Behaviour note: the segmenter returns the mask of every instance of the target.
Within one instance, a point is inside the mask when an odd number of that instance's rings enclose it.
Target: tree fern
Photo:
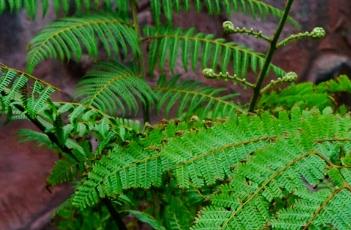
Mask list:
[[[55,150],[59,157],[48,179],[48,186],[72,181],[76,191],[57,217],[61,220],[58,229],[126,229],[122,219],[128,215],[135,217],[128,223],[143,226],[140,222],[157,229],[349,229],[351,201],[351,123],[345,107],[338,108],[344,115],[332,114],[338,93],[351,92],[350,80],[345,77],[316,86],[309,84],[293,86],[285,91],[269,92],[297,80],[297,74],[283,70],[272,63],[275,51],[291,42],[308,38],[317,39],[325,36],[325,30],[318,27],[310,31],[293,34],[285,38],[280,38],[286,22],[298,25],[289,15],[294,0],[286,0],[284,10],[259,0],[195,0],[150,0],[150,6],[154,21],[154,27],[145,26],[138,19],[138,1],[114,0],[52,0],[0,0],[0,13],[9,10],[14,13],[24,8],[32,18],[40,11],[45,14],[52,3],[57,15],[74,15],[54,22],[37,35],[29,45],[27,67],[31,72],[41,62],[49,58],[80,60],[84,53],[96,59],[112,59],[114,62],[98,62],[78,84],[76,97],[80,102],[53,101],[51,97],[56,88],[26,73],[0,65],[0,113],[9,119],[26,118],[41,131],[22,131],[22,137],[48,146]],[[254,29],[236,27],[232,22],[224,22],[223,29],[228,33],[238,33],[260,39],[268,44],[267,53],[263,54],[210,34],[199,33],[192,29],[161,27],[161,18],[166,18],[169,27],[174,13],[192,9],[218,15],[239,11],[257,17],[273,16],[280,19],[276,31],[270,36]],[[248,111],[233,102],[235,94],[221,88],[208,87],[204,84],[180,78],[176,72],[201,71],[205,77],[228,81],[253,90]],[[150,117],[154,103],[164,115],[176,114],[177,120],[161,120],[153,126],[146,122],[157,120],[157,116]],[[140,112],[142,105],[144,125],[125,116]],[[161,76],[156,84],[146,81],[148,75],[157,77]],[[296,102],[306,99],[301,110],[296,108]],[[277,77],[266,84],[268,76]],[[320,109],[305,110],[315,105]],[[267,108],[275,112],[261,112]],[[143,8],[149,6],[143,1]]]
[[[193,5],[197,12],[202,12],[205,8],[210,14],[216,14],[227,13],[229,14],[234,11],[239,11],[248,14],[252,15],[255,17],[266,17],[267,15],[271,15],[277,18],[281,18],[283,14],[283,10],[275,7],[263,1],[257,0],[216,0],[209,1],[203,0],[178,0],[174,1],[170,0],[151,0],[151,7],[154,20],[155,18],[156,23],[160,23],[160,19],[163,14],[166,17],[168,22],[171,22],[173,18],[173,13],[177,13],[181,10],[190,10]],[[293,25],[297,26],[298,24],[294,19],[290,17],[289,20]]]
[[[149,47],[149,61],[150,71],[153,71],[157,65],[163,71],[166,61],[168,61],[170,69],[174,72],[176,66],[177,60],[180,54],[184,70],[187,70],[190,65],[194,71],[199,67],[204,68],[210,67],[216,69],[218,67],[225,72],[231,66],[236,74],[244,79],[247,75],[248,70],[251,70],[255,72],[263,66],[264,62],[264,55],[250,50],[250,49],[242,47],[232,42],[227,42],[223,39],[217,38],[213,35],[195,32],[193,29],[184,30],[180,29],[162,28],[157,28],[147,27],[145,30],[145,40],[150,42]],[[277,76],[282,76],[286,73],[277,66],[271,65],[271,68]]]
[[[76,0],[72,1],[68,0],[15,0],[0,0],[0,14],[4,12],[4,10],[8,10],[11,12],[17,12],[22,9],[25,9],[28,15],[33,18],[41,11],[44,17],[49,9],[50,4],[52,4],[57,14],[61,11],[68,15],[69,11],[73,9],[78,12],[87,11],[93,10],[102,6],[103,4],[103,8],[108,9],[116,9],[116,11],[120,13],[124,13],[128,12],[129,6],[129,1],[125,0]]]
[[[125,114],[129,111],[135,113],[139,110],[139,100],[143,104],[152,104],[155,99],[154,93],[146,82],[130,69],[123,65],[110,63],[98,63],[79,83],[77,89],[77,97],[82,98],[82,103],[86,104],[86,105],[95,107],[103,111],[116,114]]]
[[[112,14],[106,13],[103,14],[86,15],[79,17],[65,18],[52,23],[44,29],[37,35],[33,39],[30,44],[27,59],[27,68],[31,73],[37,64],[49,58],[56,58],[62,60],[74,59],[79,60],[85,50],[93,57],[97,57],[98,53],[99,42],[101,42],[103,48],[107,55],[116,57],[120,54],[126,56],[130,50],[134,56],[140,53],[138,39],[133,26]]]
[[[177,107],[177,116],[181,118],[181,115],[196,115],[207,118],[212,117],[212,118],[219,117],[228,117],[233,115],[238,112],[242,112],[242,110],[232,101],[236,94],[232,94],[222,95],[226,91],[225,89],[208,87],[198,82],[190,80],[184,81],[180,80],[180,76],[174,77],[168,80],[163,75],[159,80],[157,86],[153,87],[154,91],[157,92],[158,98],[157,108],[159,112],[162,110],[165,114],[169,114],[174,107]]]

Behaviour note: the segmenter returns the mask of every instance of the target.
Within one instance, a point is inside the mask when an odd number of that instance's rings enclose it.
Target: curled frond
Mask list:
[[[264,55],[238,45],[232,42],[228,42],[224,39],[220,38],[215,38],[215,36],[210,34],[198,33],[193,29],[186,30],[169,28],[155,28],[147,27],[145,30],[145,40],[150,42],[149,47],[149,59],[150,71],[154,70],[156,66],[162,70],[164,70],[167,60],[171,70],[174,71],[179,55],[181,59],[183,67],[186,71],[191,66],[192,70],[208,68],[216,69],[219,68],[224,72],[228,72],[230,67],[240,78],[245,78],[249,70],[256,72],[262,68],[265,60]],[[278,76],[283,76],[285,72],[280,68],[272,64],[269,68]]]
[[[82,80],[78,83],[77,92],[76,94],[78,98],[82,98],[82,103],[86,105],[95,107],[102,111],[105,111],[112,114],[125,114],[129,112],[135,113],[138,112],[140,103],[144,104],[151,104],[156,100],[152,90],[145,80],[141,78],[135,73],[127,67],[120,64],[106,63],[98,63],[91,71],[87,73]]]
[[[176,113],[178,117],[185,116],[197,115],[202,118],[230,117],[239,112],[243,112],[241,108],[232,101],[236,94],[223,94],[227,91],[222,88],[213,88],[192,80],[180,80],[180,76],[173,77],[169,80],[162,76],[159,80],[157,85],[153,88],[156,93],[158,98],[157,109],[169,115],[172,110],[176,107]]]
[[[257,0],[210,0],[212,1],[204,0],[183,0],[179,1],[169,0],[151,0],[151,8],[154,20],[159,24],[161,16],[164,15],[169,23],[173,21],[173,13],[181,11],[189,11],[193,5],[196,11],[201,12],[205,9],[211,14],[219,15],[225,13],[231,14],[233,12],[242,12],[246,14],[250,15],[254,17],[265,17],[269,15],[273,16],[277,18],[281,18],[283,14],[283,10],[275,7],[270,4],[263,1]],[[290,16],[287,20],[292,24],[298,27],[299,23]]]
[[[56,21],[49,25],[33,38],[30,44],[27,59],[27,69],[31,72],[41,62],[49,58],[54,58],[62,60],[67,60],[72,59],[79,60],[85,50],[91,57],[97,57],[99,49],[99,43],[101,43],[103,48],[107,55],[117,57],[120,55],[127,56],[131,51],[133,55],[138,55],[140,51],[139,46],[138,38],[133,26],[120,18],[114,15],[107,13],[102,14],[97,14],[75,17],[64,18],[60,20]]]

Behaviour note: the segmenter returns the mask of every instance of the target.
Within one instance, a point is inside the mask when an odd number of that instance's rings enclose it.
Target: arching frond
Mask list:
[[[129,0],[76,0],[72,1],[68,0],[0,0],[0,14],[2,14],[5,10],[9,10],[10,12],[15,13],[21,10],[21,9],[25,9],[27,13],[30,17],[34,18],[40,13],[42,13],[44,17],[47,13],[51,4],[53,5],[54,9],[57,14],[61,12],[65,14],[74,11],[78,12],[94,10],[98,8],[107,9],[115,9],[118,13],[122,14],[128,12],[129,8]]]
[[[151,104],[154,102],[155,98],[153,91],[144,79],[140,78],[137,74],[125,66],[119,64],[107,63],[99,63],[79,82],[77,89],[77,97],[82,99],[82,103],[86,104],[86,105],[95,107],[103,111],[114,114],[119,113],[125,114],[129,112],[136,113],[139,109],[140,102],[143,104]]]
[[[103,14],[97,14],[78,17],[66,18],[56,21],[49,25],[36,35],[30,43],[27,59],[27,68],[31,73],[37,64],[49,58],[54,58],[62,60],[74,59],[79,60],[85,50],[91,57],[97,57],[99,44],[100,42],[107,55],[116,57],[120,54],[127,56],[130,50],[134,56],[140,53],[138,38],[132,25],[117,17],[107,13]]]
[[[250,15],[254,17],[265,17],[269,15],[273,16],[277,18],[281,18],[283,14],[283,10],[275,7],[270,4],[260,0],[196,0],[151,0],[151,5],[152,13],[153,17],[157,24],[160,24],[161,16],[164,15],[168,22],[172,22],[173,18],[173,13],[181,11],[186,11],[191,10],[193,5],[196,11],[201,12],[205,9],[211,14],[215,14],[217,15],[227,13],[229,14],[233,12],[242,12]],[[288,20],[292,25],[299,26],[298,22],[291,17],[289,17]]]
[[[171,70],[174,72],[178,58],[181,57],[183,67],[186,71],[191,66],[193,71],[199,68],[211,68],[215,69],[220,68],[223,72],[230,71],[230,66],[239,77],[245,78],[249,70],[255,72],[260,69],[261,69],[264,63],[264,55],[253,51],[247,48],[242,47],[232,42],[228,42],[221,38],[215,38],[215,36],[210,34],[198,33],[193,29],[186,30],[169,28],[155,28],[147,27],[145,30],[145,40],[150,42],[149,47],[149,59],[150,71],[153,71],[156,66],[162,70],[165,68],[166,61],[167,61]],[[282,69],[274,65],[271,65],[271,70],[278,76],[282,76],[286,73]]]
[[[157,107],[158,111],[161,111],[168,115],[169,115],[172,109],[176,107],[176,113],[178,117],[184,115],[188,116],[197,115],[202,118],[230,117],[239,112],[243,112],[241,108],[232,101],[236,94],[223,94],[227,89],[210,87],[195,81],[189,80],[184,81],[180,80],[180,76],[173,77],[169,80],[162,76],[161,76],[157,85],[153,88],[157,95],[158,100]]]
[[[137,188],[148,188],[161,185],[165,171],[174,178],[177,185],[182,188],[199,187],[215,184],[217,180],[227,178],[232,180],[229,191],[225,185],[212,201],[212,206],[204,209],[194,229],[210,228],[208,229],[236,228],[240,229],[244,226],[262,227],[271,220],[272,216],[268,213],[275,199],[284,197],[284,191],[292,192],[296,191],[309,193],[307,184],[316,184],[328,174],[328,170],[334,167],[332,162],[333,152],[325,151],[320,148],[346,146],[347,153],[351,145],[351,123],[348,116],[341,117],[327,113],[321,115],[318,111],[307,112],[293,111],[293,114],[283,113],[277,118],[267,114],[260,116],[241,116],[223,124],[214,123],[195,127],[187,126],[177,123],[170,123],[167,128],[155,129],[149,134],[146,143],[142,141],[130,143],[126,148],[116,147],[109,154],[97,163],[82,184],[78,186],[74,199],[74,204],[81,207],[85,207],[96,203],[100,197],[113,196],[120,194],[124,189]],[[226,198],[222,200],[222,193],[231,192]],[[340,169],[348,167],[340,165]]]

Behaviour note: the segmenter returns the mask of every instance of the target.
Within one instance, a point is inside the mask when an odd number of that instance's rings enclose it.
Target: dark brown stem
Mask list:
[[[249,112],[254,112],[255,108],[260,96],[261,96],[261,90],[264,80],[268,73],[270,65],[277,47],[278,42],[281,34],[288,18],[291,7],[294,1],[295,0],[288,0],[285,8],[284,13],[281,19],[278,27],[273,38],[266,56],[265,62],[255,85],[253,97],[252,97],[249,109]]]

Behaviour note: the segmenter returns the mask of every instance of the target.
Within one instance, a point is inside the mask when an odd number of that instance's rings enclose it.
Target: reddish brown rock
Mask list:
[[[0,221],[0,229],[27,229],[39,229],[51,219],[49,214],[53,209],[67,197],[71,190],[66,187],[58,187],[49,192],[45,186],[46,179],[56,159],[55,155],[49,151],[29,143],[18,143],[16,132],[20,128],[31,126],[26,122],[17,122],[0,128]],[[47,218],[41,218],[43,216]]]

